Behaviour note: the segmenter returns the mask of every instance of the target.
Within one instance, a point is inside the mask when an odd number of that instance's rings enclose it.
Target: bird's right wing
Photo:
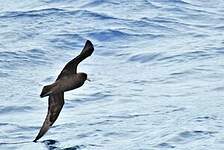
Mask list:
[[[77,67],[80,62],[91,55],[93,53],[94,49],[93,44],[92,45],[91,41],[87,40],[83,49],[79,55],[72,60],[67,63],[59,75],[57,79],[57,80],[61,78],[62,76],[66,75],[73,74],[77,73]]]
[[[35,142],[43,136],[53,124],[55,122],[59,115],[64,104],[64,92],[60,92],[62,93],[53,94],[55,95],[50,95],[48,101],[48,112],[44,122],[37,136],[34,141]]]

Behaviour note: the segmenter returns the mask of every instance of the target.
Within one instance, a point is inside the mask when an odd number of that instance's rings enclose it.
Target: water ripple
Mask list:
[[[206,131],[196,130],[194,131],[185,131],[181,132],[175,137],[169,140],[171,142],[184,143],[193,141],[198,140],[202,140],[200,139],[212,137],[218,132],[210,131]]]
[[[158,59],[158,61],[174,62],[186,62],[194,60],[201,60],[210,58],[214,57],[211,54],[205,51],[196,51],[192,52],[187,52],[180,55],[180,54],[169,56],[165,56]]]
[[[160,53],[145,53],[143,54],[138,54],[130,57],[129,60],[130,61],[134,61],[142,63],[144,63],[152,61],[157,58],[162,56],[161,55]]]
[[[32,107],[28,106],[7,106],[9,107],[5,106],[0,106],[0,112],[1,114],[10,113],[8,114],[23,112],[28,112],[32,110]]]
[[[38,49],[31,49],[26,51],[22,51],[12,52],[14,51],[9,52],[5,51],[6,52],[0,52],[0,61],[3,60],[5,61],[0,64],[8,68],[15,68],[17,66],[23,66],[23,65],[28,63],[34,65],[38,65],[45,64],[48,59],[44,50]]]
[[[118,2],[114,2],[106,0],[94,0],[90,2],[89,2],[81,7],[92,7],[90,8],[95,7],[102,5],[109,4],[111,4],[116,5],[120,3]]]
[[[0,18],[13,18],[28,17],[28,18],[31,17],[31,18],[36,17],[41,17],[53,14],[60,14],[60,12],[64,12],[64,10],[63,9],[53,8],[49,8],[47,9],[34,10],[28,11],[24,11],[23,13],[23,11],[7,12],[6,12],[2,14],[0,14]]]

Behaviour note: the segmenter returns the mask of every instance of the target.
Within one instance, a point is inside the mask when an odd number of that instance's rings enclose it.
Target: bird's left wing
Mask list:
[[[62,93],[53,94],[55,95],[50,95],[48,101],[48,112],[44,122],[37,136],[34,141],[35,142],[43,136],[53,124],[55,122],[59,115],[64,104],[64,92],[60,92]]]
[[[84,46],[84,47],[79,55],[67,63],[59,75],[57,79],[57,80],[66,75],[74,74],[77,73],[77,67],[79,63],[88,57],[91,56],[94,50],[94,47],[91,41],[87,40]]]

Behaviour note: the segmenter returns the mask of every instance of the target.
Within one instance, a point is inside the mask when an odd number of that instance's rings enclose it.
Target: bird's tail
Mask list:
[[[53,88],[55,85],[56,84],[52,84],[50,85],[44,86],[40,95],[41,99],[42,98],[46,96],[48,96],[53,93]]]

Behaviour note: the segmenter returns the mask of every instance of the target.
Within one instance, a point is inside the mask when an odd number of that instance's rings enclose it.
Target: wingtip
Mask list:
[[[36,143],[43,135],[41,137],[39,132],[38,134],[34,140],[32,141]]]
[[[40,138],[39,135],[39,133],[34,140],[32,141],[36,143]]]
[[[89,40],[87,40],[83,49],[81,53],[82,55],[83,53],[85,57],[86,57],[90,56],[93,52],[94,51],[94,47],[91,41]]]
[[[87,40],[85,46],[85,47],[94,48],[92,42],[89,40]]]
[[[92,43],[90,40],[86,40],[86,44],[87,43],[93,44]]]

